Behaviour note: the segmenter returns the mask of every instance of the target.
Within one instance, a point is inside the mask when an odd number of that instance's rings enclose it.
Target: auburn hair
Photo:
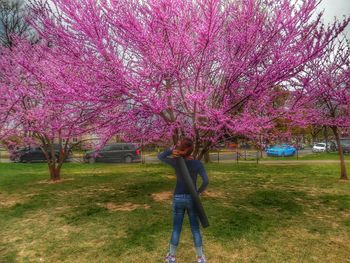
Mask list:
[[[179,144],[177,148],[178,150],[185,151],[186,149],[186,155],[184,156],[187,156],[191,155],[194,149],[194,144],[192,139],[188,137],[186,137],[181,139]]]

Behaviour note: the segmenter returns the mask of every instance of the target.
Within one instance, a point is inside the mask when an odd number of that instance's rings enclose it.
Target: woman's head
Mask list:
[[[190,138],[186,137],[182,139],[181,139],[177,147],[175,148],[178,150],[183,151],[185,152],[185,156],[190,156],[192,154],[193,150],[193,140]]]

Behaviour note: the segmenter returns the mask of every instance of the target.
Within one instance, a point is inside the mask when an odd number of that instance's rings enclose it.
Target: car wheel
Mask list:
[[[95,163],[96,160],[94,159],[96,158],[90,157],[88,160],[89,163],[91,164]]]
[[[132,161],[132,160],[131,156],[126,156],[125,159],[125,163],[131,163]]]

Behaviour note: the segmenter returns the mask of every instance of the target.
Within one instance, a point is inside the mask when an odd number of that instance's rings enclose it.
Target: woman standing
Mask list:
[[[176,175],[176,185],[173,197],[173,230],[171,236],[169,247],[169,251],[165,259],[167,263],[176,263],[176,250],[179,243],[180,236],[185,212],[187,211],[189,218],[190,225],[197,257],[197,263],[205,263],[206,261],[203,251],[202,243],[202,239],[199,227],[198,215],[195,209],[191,195],[187,189],[175,159],[171,158],[171,154],[175,157],[184,157],[186,165],[189,171],[192,180],[197,190],[196,182],[198,173],[202,179],[202,184],[197,191],[199,195],[204,191],[208,184],[208,177],[201,161],[193,159],[191,155],[193,151],[193,141],[189,138],[183,138],[176,148],[166,150],[158,155],[159,160],[170,165],[175,169]]]

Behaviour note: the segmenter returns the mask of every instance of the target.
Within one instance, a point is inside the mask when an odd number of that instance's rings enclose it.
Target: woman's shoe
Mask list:
[[[197,261],[195,262],[200,263],[206,263],[206,258],[203,256],[199,256],[198,258],[197,256]]]
[[[176,263],[176,259],[175,256],[170,255],[170,253],[168,253],[165,258],[165,261],[168,263]]]

